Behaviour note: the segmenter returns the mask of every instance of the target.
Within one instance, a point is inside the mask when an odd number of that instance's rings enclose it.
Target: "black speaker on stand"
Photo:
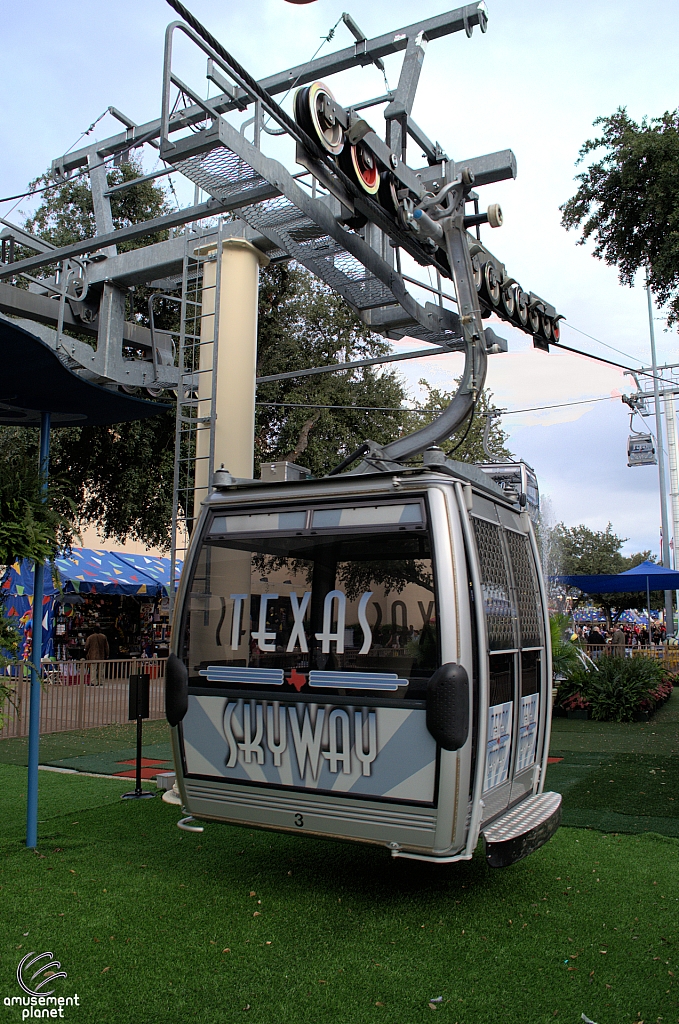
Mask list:
[[[135,789],[122,795],[121,799],[139,799],[152,798],[156,795],[152,792],[142,790],[142,737],[143,719],[149,717],[150,679],[148,673],[130,674],[129,691],[129,697],[128,720],[132,721],[136,719],[137,728],[136,772]]]

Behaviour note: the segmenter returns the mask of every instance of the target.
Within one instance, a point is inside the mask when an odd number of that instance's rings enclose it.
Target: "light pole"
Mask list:
[[[670,504],[672,515],[672,523],[674,543],[673,554],[673,569],[677,568],[677,554],[676,547],[679,540],[679,467],[677,441],[676,416],[673,391],[667,390],[664,397],[665,417],[667,432],[668,456],[670,484]],[[679,608],[679,589],[676,593]]]
[[[671,568],[669,541],[669,529],[664,454],[662,420],[662,412],[660,402],[660,392],[657,368],[653,313],[653,304],[649,282],[647,274],[646,282],[653,381],[656,428],[656,436],[658,451],[658,464],[662,536],[661,557],[663,566]],[[672,591],[665,591],[665,621],[668,634],[674,632],[674,617],[672,595]],[[651,637],[650,611],[649,613],[649,642]]]

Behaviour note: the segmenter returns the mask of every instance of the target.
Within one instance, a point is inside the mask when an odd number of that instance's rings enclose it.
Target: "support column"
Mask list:
[[[665,475],[665,469],[661,407],[656,355],[653,315],[653,303],[647,275],[646,285],[649,321],[650,344],[651,350],[656,426],[656,437],[658,453],[658,464],[662,538],[661,560],[664,567],[670,568],[669,529]],[[673,632],[673,606],[672,591],[665,590],[665,622],[668,633]],[[649,637],[651,625],[649,618]]]
[[[677,445],[677,433],[674,397],[671,393],[666,393],[664,397],[668,452],[670,484],[670,500],[673,531],[673,568],[677,569],[677,546],[679,542],[679,451]],[[677,591],[677,601],[679,610],[679,591]],[[674,623],[672,623],[672,629],[667,631],[674,633]]]
[[[254,471],[255,386],[257,353],[257,323],[259,268],[268,265],[269,260],[261,251],[244,239],[222,240],[221,266],[215,261],[206,262],[204,267],[199,390],[200,414],[214,418],[214,431],[198,429],[196,452],[196,500],[206,497],[213,469],[222,465],[235,477],[252,478]],[[215,338],[216,346],[208,344]],[[219,290],[218,307],[215,301]]]

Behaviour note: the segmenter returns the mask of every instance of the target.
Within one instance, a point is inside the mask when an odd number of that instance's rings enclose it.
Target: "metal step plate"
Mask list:
[[[547,792],[531,797],[503,814],[482,830],[485,846],[487,863],[492,867],[505,867],[522,859],[546,843],[558,829],[561,821],[561,795],[553,792]]]

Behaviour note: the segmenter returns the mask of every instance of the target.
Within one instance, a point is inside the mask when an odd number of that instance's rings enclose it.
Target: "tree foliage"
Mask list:
[[[5,428],[0,431],[0,565],[5,566],[24,558],[41,562],[50,561],[58,551],[68,547],[73,537],[73,521],[75,517],[75,507],[59,479],[54,480],[45,501],[42,491],[36,451],[31,448],[27,430],[19,428]]]
[[[612,116],[596,118],[594,127],[601,126],[601,134],[585,142],[580,150],[578,164],[591,154],[603,150],[603,155],[575,178],[579,185],[575,195],[562,206],[562,225],[568,229],[581,228],[580,244],[593,239],[595,256],[618,269],[621,283],[631,285],[638,270],[647,267],[651,288],[660,304],[669,306],[668,324],[679,321],[679,111],[667,112],[660,118],[644,119],[638,124],[630,118],[624,108],[619,108]]]
[[[493,406],[491,392],[485,388],[479,395],[475,408],[471,425],[468,418],[447,440],[440,442],[440,446],[449,458],[468,463],[482,463],[490,461],[484,450],[483,441],[486,424],[486,415]],[[409,433],[431,422],[443,413],[453,399],[454,393],[435,388],[422,378],[419,383],[425,390],[426,396],[423,402],[418,403],[415,409],[406,416],[403,433]],[[498,461],[513,457],[506,445],[508,435],[501,427],[497,419],[493,419],[489,435],[489,450]]]
[[[49,189],[37,211],[25,221],[25,229],[58,247],[69,245],[76,241],[92,237],[97,234],[91,190],[87,173],[65,181],[61,186]],[[146,181],[110,195],[111,213],[115,230],[170,213],[171,208],[165,189],[151,181]],[[132,159],[106,172],[109,188],[133,180],[144,173],[138,161]],[[166,239],[169,233],[165,230],[119,243],[118,251],[126,251]],[[31,182],[29,187],[33,189],[54,183],[49,170]]]
[[[326,473],[367,438],[384,444],[399,435],[405,420],[402,404],[408,396],[396,372],[372,366],[258,385],[255,448],[255,463],[283,459],[303,462],[316,476]],[[369,330],[339,296],[303,269],[278,265],[263,271],[260,284],[257,374],[262,376],[382,355],[389,351],[389,344]]]
[[[174,404],[168,403],[168,413],[145,420],[114,425],[52,429],[49,508],[64,521],[70,516],[80,528],[95,524],[103,535],[123,541],[129,536],[151,545],[167,546],[171,515],[174,444]],[[97,234],[88,176],[80,175],[45,193],[41,205],[25,223],[26,230],[60,247]],[[111,196],[112,219],[116,229],[167,214],[171,209],[164,189],[148,180]],[[7,463],[6,452],[15,450],[17,458],[8,471],[20,473],[19,461],[28,468],[37,463],[38,431],[3,426],[0,431],[3,472]],[[149,322],[146,309],[150,288],[138,288],[130,294],[129,318],[145,325]],[[133,160],[111,169],[106,176],[110,187],[140,176],[142,167]],[[162,330],[177,326],[176,303],[158,308],[157,324]],[[166,230],[119,244],[120,252],[166,239]],[[52,182],[48,172],[30,184],[32,188]],[[29,532],[33,525],[27,514],[25,526]],[[56,544],[63,546],[63,528]]]

